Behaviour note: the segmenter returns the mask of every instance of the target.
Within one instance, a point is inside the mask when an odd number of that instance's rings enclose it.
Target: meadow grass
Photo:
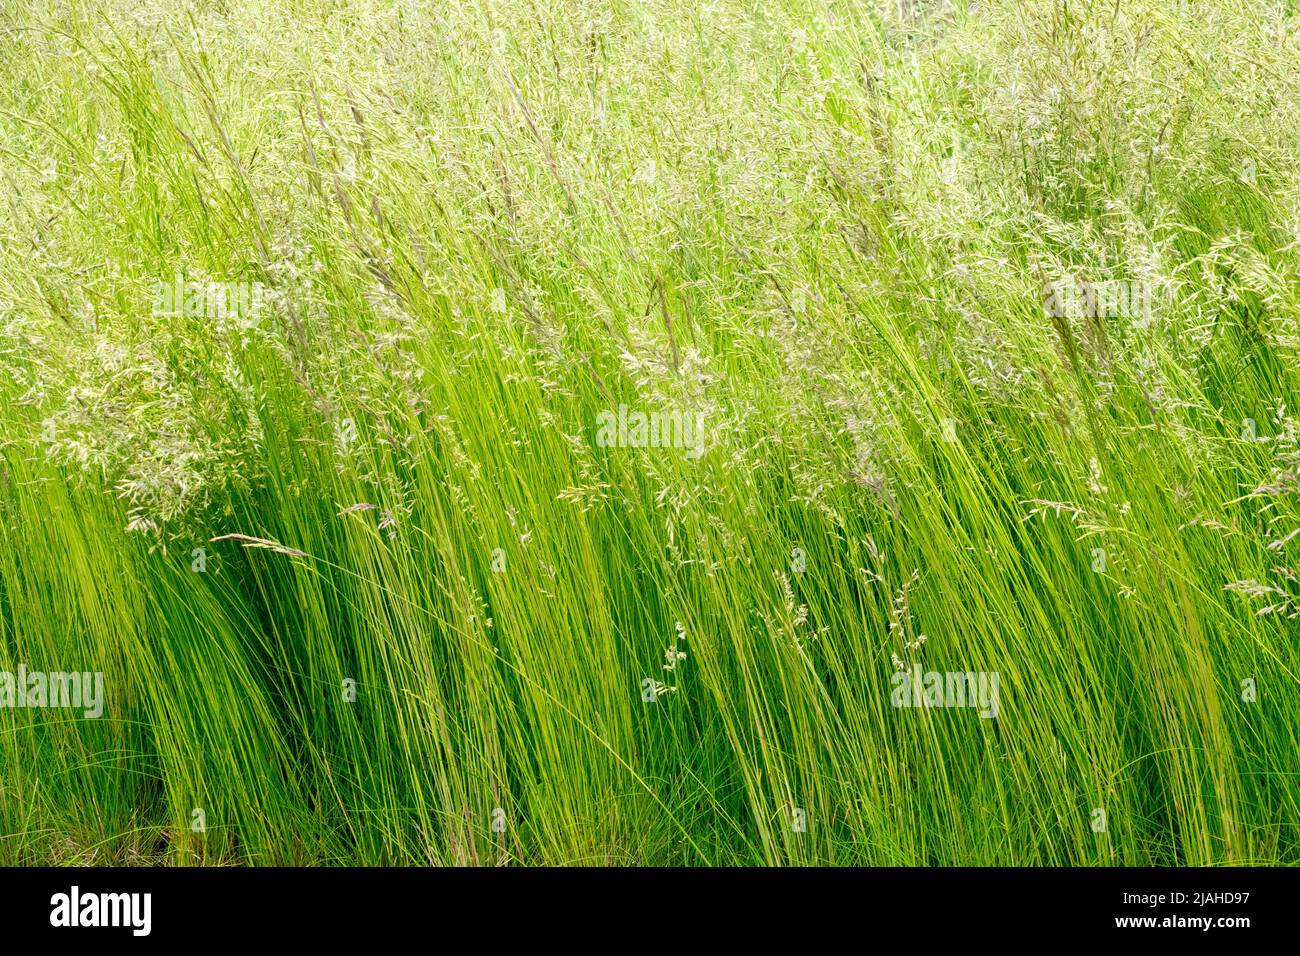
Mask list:
[[[64,708],[0,707],[0,864],[1226,865],[1300,862],[1300,355],[1300,13],[1292,1],[877,3],[860,0],[484,0],[463,4],[382,0],[5,0],[0,28],[0,668],[104,673],[104,716]],[[896,706],[897,673],[996,674],[997,708]],[[618,408],[679,416],[664,442],[599,432]],[[1061,308],[1056,294],[1107,287],[1142,290],[1142,308]]]

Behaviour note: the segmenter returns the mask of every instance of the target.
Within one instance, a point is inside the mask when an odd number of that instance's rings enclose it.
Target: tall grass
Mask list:
[[[1291,2],[870,3],[863,0],[483,0],[469,5],[375,1],[8,0],[0,19],[0,670],[102,671],[107,712],[0,708],[0,864],[1274,864],[1300,860],[1300,422],[1294,410],[1300,374],[1300,17]],[[999,709],[893,707],[892,675],[910,668],[997,674]],[[701,451],[598,442],[599,417],[620,407],[703,416]],[[157,287],[176,277],[266,289],[258,322],[154,310]],[[1050,314],[1044,283],[1127,282],[1153,291],[1147,318]]]

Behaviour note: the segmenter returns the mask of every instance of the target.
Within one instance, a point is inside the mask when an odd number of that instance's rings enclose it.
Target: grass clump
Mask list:
[[[467,5],[261,0],[236,5],[180,0],[12,0],[0,14],[0,317],[0,670],[102,672],[107,690],[103,718],[39,706],[0,708],[0,862],[242,864],[1288,864],[1298,862],[1300,370],[1300,15],[1292,4],[1255,2],[712,3],[485,0]]]

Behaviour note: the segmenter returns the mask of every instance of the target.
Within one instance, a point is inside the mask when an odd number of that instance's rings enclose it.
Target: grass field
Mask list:
[[[0,7],[0,864],[1218,865],[1300,864],[1300,3],[1235,0],[872,2],[868,0],[4,0]]]

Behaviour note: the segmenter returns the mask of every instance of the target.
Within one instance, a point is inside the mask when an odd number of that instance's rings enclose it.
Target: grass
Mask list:
[[[1300,863],[1300,418],[1300,73],[1300,13],[1292,2],[989,2],[488,0],[466,5],[377,1],[7,0],[0,26],[0,670],[103,672],[105,716],[58,708],[0,708],[0,864],[1232,865]],[[997,675],[998,710],[893,706],[893,674],[911,668]],[[700,416],[697,448],[600,440],[598,421],[619,408]],[[1150,295],[1141,316],[1044,307],[1059,284],[1121,283]],[[257,294],[255,315],[157,307],[159,287],[179,278]]]

